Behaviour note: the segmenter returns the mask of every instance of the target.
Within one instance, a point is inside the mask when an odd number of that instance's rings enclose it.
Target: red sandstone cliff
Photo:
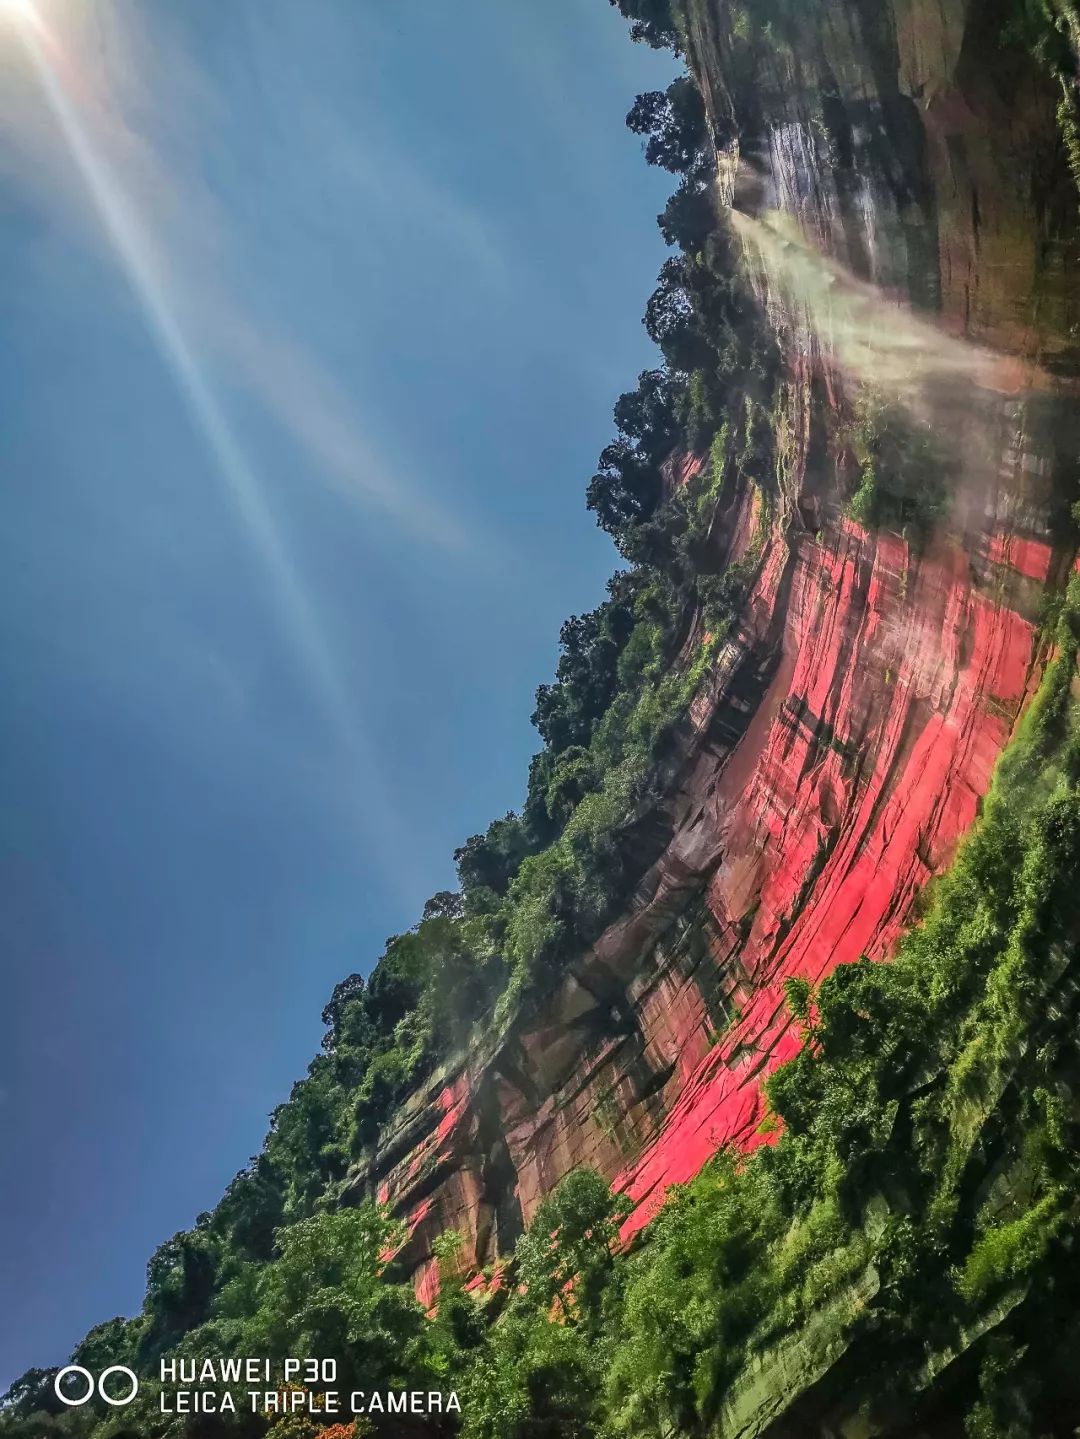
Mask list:
[[[747,264],[783,344],[789,371],[776,412],[779,500],[767,508],[751,486],[728,486],[714,528],[718,559],[752,558],[755,575],[747,604],[687,722],[676,775],[658,812],[647,818],[655,861],[642,875],[628,908],[551,996],[540,1024],[513,1023],[485,1049],[452,1063],[406,1102],[378,1149],[353,1175],[354,1193],[376,1191],[410,1222],[405,1256],[432,1294],[431,1240],[448,1227],[466,1234],[477,1269],[506,1251],[546,1190],[574,1165],[596,1166],[636,1201],[627,1233],[647,1222],[669,1186],[689,1178],[720,1145],[762,1143],[762,1081],[798,1042],[782,1000],[786,976],[818,980],[839,962],[887,955],[926,879],[946,865],[976,813],[996,759],[1040,673],[1036,623],[1044,591],[1072,562],[1050,538],[1065,370],[1072,366],[1075,322],[1063,277],[1076,254],[1075,207],[1055,128],[1053,94],[1022,56],[997,44],[992,7],[961,0],[897,0],[879,7],[815,4],[798,48],[763,44],[733,25],[725,0],[688,5],[689,61],[724,139],[733,116],[740,138],[720,154],[720,199],[736,204]],[[946,515],[921,551],[900,533],[868,533],[844,516],[853,463],[846,438],[853,397],[865,382],[884,387],[945,438],[956,461]]]

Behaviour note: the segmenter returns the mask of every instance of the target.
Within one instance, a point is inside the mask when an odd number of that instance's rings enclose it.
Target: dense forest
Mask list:
[[[944,1401],[970,1439],[1031,1439],[1080,1425],[1080,1389],[1070,1357],[1080,1313],[1076,1017],[1080,852],[1080,728],[1074,678],[1080,641],[1080,579],[1043,616],[1046,674],[952,868],[921,897],[919,918],[890,964],[846,964],[816,990],[792,980],[786,999],[805,1041],[798,1056],[769,1079],[767,1139],[749,1157],[720,1152],[628,1249],[618,1239],[628,1202],[588,1169],[572,1172],[546,1198],[503,1267],[472,1286],[452,1231],[440,1240],[438,1305],[427,1313],[395,1261],[403,1226],[381,1205],[341,1203],[349,1170],[374,1146],[404,1095],[442,1061],[536,1008],[575,954],[598,938],[638,880],[625,832],[666,784],[688,711],[740,610],[757,556],[718,570],[709,535],[729,487],[754,487],[764,514],[778,503],[775,406],[783,360],[717,210],[715,122],[688,72],[664,91],[638,96],[626,118],[649,162],[673,173],[677,186],[658,223],[670,250],[643,321],[663,360],[615,404],[614,432],[587,487],[587,504],[623,558],[601,606],[564,624],[556,676],[538,689],[533,720],[542,744],[530,767],[525,802],[456,851],[459,890],[434,895],[410,932],[393,937],[369,974],[345,977],[325,1005],[322,1050],[273,1116],[264,1145],[215,1205],[151,1256],[142,1312],[93,1328],[71,1357],[92,1371],[127,1364],[145,1379],[134,1406],[65,1408],[53,1394],[54,1369],[32,1370],[13,1383],[0,1408],[0,1433],[13,1439],[272,1434],[273,1439],[460,1433],[472,1439],[708,1434],[749,1368],[818,1330],[848,1346],[839,1378],[854,1399],[916,1413],[938,1371],[979,1332]],[[264,1355],[336,1358],[339,1390],[454,1390],[461,1414],[334,1419],[160,1414],[156,1378],[161,1359]],[[849,416],[856,470],[846,512],[857,525],[902,529],[916,546],[939,517],[949,469],[930,439],[870,395]],[[1026,0],[1010,24],[1062,84],[1061,130],[1075,147],[1070,7]],[[683,53],[682,9],[663,0],[614,0],[639,42]],[[677,456],[701,461],[683,484],[674,480]],[[983,1183],[1008,1154],[1007,1180]]]

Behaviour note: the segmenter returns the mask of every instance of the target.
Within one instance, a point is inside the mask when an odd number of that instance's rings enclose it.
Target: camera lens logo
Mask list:
[[[111,1365],[101,1372],[96,1381],[90,1370],[78,1365],[68,1365],[57,1373],[54,1380],[54,1388],[57,1398],[68,1407],[78,1407],[88,1402],[96,1393],[106,1403],[114,1407],[122,1407],[133,1401],[139,1391],[139,1380],[132,1370],[122,1365]],[[106,1391],[105,1382],[112,1375],[125,1375],[130,1385],[130,1390],[119,1398]],[[62,1390],[62,1383],[68,1375],[78,1376],[86,1386],[84,1393],[77,1397],[71,1397]]]

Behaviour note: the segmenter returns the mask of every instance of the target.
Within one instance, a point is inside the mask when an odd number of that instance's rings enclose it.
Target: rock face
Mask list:
[[[462,1057],[413,1095],[353,1182],[353,1193],[378,1193],[409,1221],[406,1255],[424,1297],[433,1295],[432,1239],[448,1227],[466,1235],[477,1270],[508,1251],[542,1195],[575,1165],[597,1167],[635,1200],[627,1234],[647,1223],[670,1185],[689,1179],[719,1146],[764,1143],[762,1082],[798,1043],[782,998],[787,976],[820,977],[862,954],[885,959],[926,880],[948,864],[1042,667],[1036,625],[1047,586],[1059,582],[1074,556],[1054,539],[1070,426],[1078,315],[1066,282],[1077,249],[1076,200],[1055,125],[1055,92],[1022,50],[1001,42],[1009,9],[983,0],[801,0],[795,4],[686,0],[688,62],[703,91],[720,146],[718,187],[787,360],[776,411],[778,483],[768,503],[751,484],[730,485],[714,530],[718,557],[753,565],[750,598],[685,726],[676,772],[661,807],[645,820],[650,858],[624,914],[576,964],[535,1022],[514,1021],[482,1051]],[[853,407],[867,385],[940,443],[943,501],[930,535],[856,525],[845,508],[858,478],[851,440]],[[693,460],[672,467],[672,484],[683,481]]]

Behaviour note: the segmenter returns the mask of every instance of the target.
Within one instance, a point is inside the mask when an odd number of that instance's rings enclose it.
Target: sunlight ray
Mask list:
[[[355,755],[359,745],[358,726],[335,660],[314,607],[289,554],[256,475],[200,365],[178,315],[147,234],[113,170],[88,133],[63,79],[65,59],[53,34],[29,0],[6,0],[7,6],[18,4],[18,29],[47,102],[121,268],[131,286],[163,360],[174,379],[188,411],[210,453],[245,534],[268,573],[290,644],[338,737]]]

